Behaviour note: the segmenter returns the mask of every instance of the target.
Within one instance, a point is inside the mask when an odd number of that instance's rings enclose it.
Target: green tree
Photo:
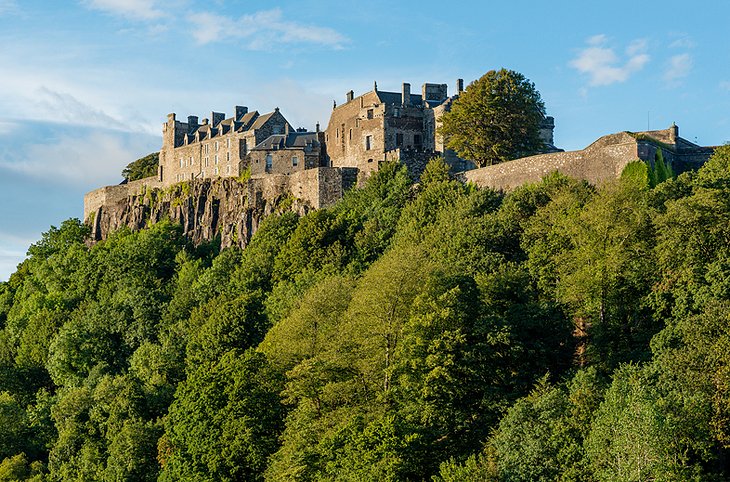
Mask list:
[[[441,134],[445,137],[448,147],[454,150],[459,156],[474,161],[480,166],[485,166],[538,153],[544,148],[544,143],[540,137],[540,124],[545,115],[545,108],[540,96],[533,83],[517,72],[504,69],[497,71],[490,71],[476,81],[470,84],[454,103],[450,112],[445,113],[442,120]]]
[[[133,181],[156,175],[158,171],[159,159],[159,152],[155,152],[134,161],[130,163],[123,169],[122,174],[123,178],[127,181]]]

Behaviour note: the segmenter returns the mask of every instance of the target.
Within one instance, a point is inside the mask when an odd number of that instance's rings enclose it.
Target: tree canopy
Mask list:
[[[159,152],[155,152],[134,161],[130,163],[123,169],[122,174],[123,178],[127,181],[133,181],[156,175],[158,171],[159,159]]]
[[[544,143],[540,136],[540,125],[545,116],[545,108],[540,96],[533,83],[519,73],[511,70],[502,69],[497,71],[491,70],[469,85],[454,102],[451,110],[443,115],[440,131],[446,141],[447,147],[454,150],[460,157],[473,161],[481,167],[538,153],[544,149]]]
[[[389,163],[336,205],[298,217],[292,212],[267,216],[245,249],[197,249],[184,239],[181,227],[165,221],[136,232],[121,230],[89,248],[87,227],[73,218],[47,231],[8,281],[0,284],[0,480],[35,481],[449,481],[570,481],[729,480],[730,465],[730,147],[722,147],[702,169],[651,185],[646,164],[637,163],[621,178],[597,187],[556,174],[508,193],[477,189],[449,179],[442,160],[432,161],[426,181],[414,186],[403,166]]]

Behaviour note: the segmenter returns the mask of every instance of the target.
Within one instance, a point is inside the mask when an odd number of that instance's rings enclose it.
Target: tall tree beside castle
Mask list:
[[[459,156],[473,161],[481,167],[538,153],[544,149],[544,142],[540,136],[540,125],[545,116],[545,107],[540,95],[533,83],[519,73],[511,70],[502,69],[498,71],[492,70],[468,86],[454,103],[450,111],[444,114],[441,132],[447,140],[447,146],[455,151]]]

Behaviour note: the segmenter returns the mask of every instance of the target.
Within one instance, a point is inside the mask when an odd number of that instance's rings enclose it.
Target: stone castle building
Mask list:
[[[183,181],[237,177],[249,171],[254,185],[269,197],[287,192],[312,208],[325,207],[335,202],[346,189],[368,177],[385,161],[402,161],[416,177],[430,159],[441,154],[451,166],[457,178],[484,187],[507,190],[529,182],[535,182],[555,171],[596,184],[618,177],[627,164],[637,159],[652,162],[658,149],[676,172],[699,167],[713,153],[713,148],[702,147],[681,138],[675,125],[665,130],[634,133],[623,132],[602,137],[583,150],[564,152],[553,145],[554,118],[545,116],[540,132],[546,147],[545,153],[478,169],[470,161],[461,159],[448,149],[438,130],[443,114],[448,112],[463,90],[463,81],[458,79],[454,95],[449,96],[447,84],[424,83],[419,93],[412,93],[410,84],[403,82],[401,92],[381,91],[375,84],[372,90],[356,97],[353,91],[347,92],[345,104],[334,105],[326,131],[320,132],[319,123],[314,132],[293,128],[278,108],[264,115],[237,105],[231,117],[215,111],[200,123],[197,116],[189,116],[186,122],[178,121],[172,112],[163,125],[158,175],[118,186],[108,186],[88,193],[84,199],[84,218],[99,214],[102,208],[123,203],[126,198],[157,188],[165,188]]]
[[[174,113],[169,114],[167,121],[163,126],[163,141],[160,153],[159,182],[166,186],[187,180],[220,177],[237,177],[248,165],[248,155],[250,151],[272,135],[281,135],[294,130],[277,108],[272,112],[262,115],[257,111],[249,112],[247,107],[236,106],[232,117],[226,119],[224,113],[212,112],[209,119],[204,119],[199,124],[197,116],[188,116],[187,122],[178,121]]]
[[[456,93],[449,97],[447,84],[424,83],[419,93],[412,93],[410,83],[402,83],[401,92],[391,92],[379,90],[376,82],[372,90],[357,97],[350,90],[346,95],[346,102],[339,106],[335,104],[324,136],[331,167],[357,167],[365,177],[378,168],[379,162],[397,160],[407,165],[412,174],[419,175],[429,160],[442,154],[455,171],[462,171],[475,167],[472,163],[457,157],[454,152],[446,149],[444,139],[438,132],[443,114],[449,110],[464,88],[463,79],[458,79],[456,83]],[[546,117],[541,127],[540,134],[546,145],[546,152],[558,151],[553,145],[554,118]]]

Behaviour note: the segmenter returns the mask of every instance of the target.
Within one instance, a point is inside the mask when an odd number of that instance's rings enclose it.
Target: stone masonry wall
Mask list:
[[[583,150],[537,155],[460,173],[456,177],[465,182],[472,182],[481,187],[488,187],[500,190],[511,190],[523,184],[539,182],[545,176],[556,171],[571,177],[586,180],[592,184],[600,184],[608,180],[617,178],[628,163],[638,159],[637,140],[627,133],[618,133],[601,138]]]
[[[87,220],[91,214],[97,212],[103,205],[112,205],[125,200],[129,196],[136,195],[147,190],[161,187],[162,185],[157,176],[150,177],[122,184],[103,187],[87,193],[84,197],[84,219]]]

